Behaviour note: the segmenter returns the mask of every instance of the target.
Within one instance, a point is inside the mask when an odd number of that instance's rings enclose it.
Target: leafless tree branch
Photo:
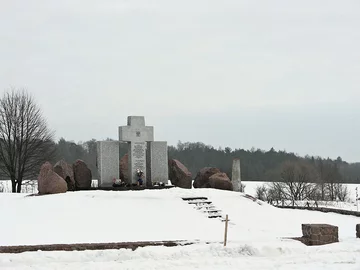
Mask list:
[[[31,179],[35,177],[38,172],[41,165],[46,161],[52,161],[55,154],[55,145],[53,141],[53,133],[48,129],[46,121],[32,96],[28,94],[25,90],[18,91],[13,89],[5,93],[0,100],[0,172],[11,179],[12,183],[12,192],[20,192],[23,179]]]

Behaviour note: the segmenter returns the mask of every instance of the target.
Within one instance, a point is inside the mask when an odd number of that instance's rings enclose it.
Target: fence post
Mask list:
[[[358,187],[355,188],[356,192],[356,200],[357,212],[358,210],[358,199],[359,201],[358,194]]]
[[[224,242],[224,248],[226,246],[227,242],[227,238],[228,224],[228,215],[226,215],[225,223],[225,227]]]

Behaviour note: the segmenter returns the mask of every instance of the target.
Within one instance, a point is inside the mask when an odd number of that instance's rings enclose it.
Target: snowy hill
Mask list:
[[[156,240],[197,240],[201,242],[210,241],[210,245],[198,244],[192,246],[168,248],[164,247],[150,247],[140,248],[134,252],[126,250],[70,252],[39,252],[16,254],[0,254],[0,269],[21,269],[29,265],[36,269],[64,269],[65,264],[70,269],[113,269],[114,265],[120,269],[137,265],[136,269],[163,269],[167,267],[174,269],[190,269],[194,267],[206,267],[203,269],[219,269],[227,265],[227,269],[236,269],[240,266],[257,266],[262,269],[260,261],[270,266],[291,264],[297,260],[299,268],[311,266],[325,267],[342,262],[354,266],[358,262],[359,243],[355,237],[355,224],[360,223],[360,218],[330,213],[280,209],[242,197],[240,193],[208,189],[195,189],[189,190],[175,188],[168,190],[125,191],[121,192],[105,191],[94,191],[72,192],[56,195],[26,197],[26,194],[0,194],[0,211],[2,218],[0,224],[0,231],[4,232],[0,238],[0,245],[113,242]],[[297,241],[285,239],[287,237],[301,236],[301,223],[327,223],[338,226],[340,242],[329,246],[307,247]],[[228,247],[224,249],[221,244],[224,232],[224,223],[219,219],[208,218],[206,214],[186,202],[181,198],[197,196],[207,197],[216,208],[229,215]]]
[[[112,191],[97,191],[69,192],[65,194],[27,197],[23,194],[0,194],[0,212],[4,218],[0,224],[0,231],[8,232],[0,239],[0,245],[43,244],[68,243],[111,242],[157,240],[183,240],[222,241],[224,224],[219,219],[209,219],[205,214],[183,201],[182,197],[206,196],[224,215],[228,214],[231,221],[229,229],[229,241],[281,241],[280,239],[286,237],[301,236],[301,223],[328,223],[339,226],[339,237],[343,241],[354,238],[354,228],[359,219],[355,217],[313,212],[278,209],[266,204],[259,204],[243,197],[239,193],[209,189],[188,190],[177,188],[167,190],[154,190],[118,192]]]

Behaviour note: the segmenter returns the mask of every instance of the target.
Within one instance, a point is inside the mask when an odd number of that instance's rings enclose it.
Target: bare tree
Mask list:
[[[317,189],[315,183],[318,182],[318,174],[315,168],[309,163],[303,160],[298,161],[287,161],[282,164],[279,169],[272,172],[272,177],[275,182],[272,185],[270,189],[274,194],[274,192],[278,195],[275,197],[281,197],[282,199],[295,200],[299,200],[310,199],[315,193]]]
[[[320,178],[320,182],[319,187],[321,191],[321,200],[328,200],[332,201],[337,199],[341,200],[345,200],[347,198],[348,194],[347,188],[341,184],[342,181],[342,177],[339,170],[339,165],[338,163],[341,158],[338,158],[335,162],[329,159],[324,161],[318,158],[317,162],[317,168],[319,172]]]
[[[319,174],[319,184],[318,186],[321,192],[321,200],[325,200],[326,190],[326,185],[325,181],[326,169],[327,169],[324,164],[321,158],[318,158],[317,163],[318,164],[317,166]]]
[[[339,172],[337,163],[335,162],[333,163],[328,164],[328,172],[325,178],[326,186],[328,193],[329,198],[331,201],[336,200],[337,194],[336,195],[337,189],[337,187],[341,181],[341,176]]]
[[[268,202],[269,201],[280,201],[288,198],[288,196],[285,191],[285,183],[279,182],[272,182],[268,184],[267,193],[266,193]]]
[[[4,94],[0,101],[0,171],[5,176],[10,178],[12,183],[12,192],[20,192],[23,180],[30,179],[34,177],[38,174],[40,166],[46,161],[52,161],[55,155],[55,145],[53,141],[53,133],[48,130],[46,121],[43,117],[40,109],[35,102],[32,96],[23,90],[10,90]]]
[[[340,183],[337,183],[335,186],[335,198],[336,198],[341,201],[346,201],[350,199],[349,197],[350,193],[349,190],[347,186]]]
[[[265,185],[264,183],[263,185],[259,186],[257,186],[255,192],[256,192],[256,196],[255,197],[260,200],[265,201],[266,201],[268,196],[267,195],[267,191],[268,191],[266,186]]]

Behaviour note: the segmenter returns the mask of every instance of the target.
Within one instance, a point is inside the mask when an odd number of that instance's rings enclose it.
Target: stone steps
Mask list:
[[[201,205],[208,204],[212,204],[212,202],[210,201],[194,201],[196,202],[191,201],[187,203],[190,204]]]
[[[190,205],[193,205],[195,210],[197,210],[201,212],[207,216],[208,218],[221,220],[223,222],[225,221],[225,217],[222,216],[221,211],[221,210],[216,209],[215,205],[210,201],[209,201],[207,197],[188,197],[184,198],[181,198],[185,201]]]
[[[194,207],[196,210],[202,210],[207,211],[216,210],[216,209],[214,205],[202,205]]]
[[[223,216],[219,215],[209,215],[208,218],[220,218]]]
[[[217,213],[222,211],[219,210],[206,210],[201,212],[206,213],[211,213],[209,214],[213,213]]]
[[[185,201],[189,201],[200,200],[206,200],[209,198],[205,197],[188,197],[184,198],[181,198]]]

